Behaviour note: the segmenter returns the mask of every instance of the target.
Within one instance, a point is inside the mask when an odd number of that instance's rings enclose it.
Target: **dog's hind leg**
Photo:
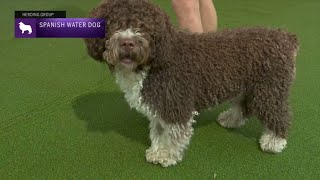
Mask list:
[[[287,142],[286,140],[288,132],[289,127],[291,123],[291,114],[290,109],[288,103],[289,86],[284,86],[285,83],[279,83],[279,82],[272,85],[257,85],[253,93],[253,98],[249,104],[249,110],[260,120],[261,120],[265,128],[264,132],[260,139],[260,146],[263,151],[274,153],[278,153],[282,151],[286,146]]]
[[[227,128],[237,128],[245,124],[245,123],[249,117],[249,112],[248,114],[246,100],[244,96],[239,96],[231,101],[231,108],[228,110],[220,114],[217,120],[220,125]]]
[[[193,131],[192,123],[193,119],[186,123],[182,124],[173,124],[165,122],[159,119],[152,119],[150,126],[150,136],[152,143],[151,147],[146,151],[146,157],[147,161],[155,164],[159,164],[166,167],[177,164],[178,162],[182,160],[184,151],[187,147],[190,141]]]

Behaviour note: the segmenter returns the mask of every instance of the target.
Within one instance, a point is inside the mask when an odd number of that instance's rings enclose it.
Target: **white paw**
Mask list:
[[[220,125],[226,128],[237,128],[245,124],[246,120],[246,119],[243,118],[242,112],[238,109],[235,109],[233,108],[220,114],[217,121],[218,121]]]
[[[275,153],[279,153],[285,148],[287,143],[286,139],[278,137],[271,131],[268,130],[261,136],[260,141],[260,146],[263,151],[268,152]]]
[[[169,166],[176,165],[178,161],[182,160],[180,158],[180,160],[173,155],[169,153],[169,152],[165,150],[160,150],[162,149],[155,151],[154,149],[150,148],[146,150],[146,158],[147,162],[153,163],[155,164],[159,164],[163,167],[167,167]]]

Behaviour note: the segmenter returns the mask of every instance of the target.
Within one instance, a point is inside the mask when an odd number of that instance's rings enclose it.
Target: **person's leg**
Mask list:
[[[217,15],[215,7],[212,1],[213,0],[199,0],[200,13],[201,17],[201,21],[204,33],[205,32],[216,32],[217,30]]]
[[[177,17],[177,18],[180,28],[190,30],[188,31],[195,32],[199,32],[199,33],[203,32],[203,30],[201,22],[201,18],[199,8],[199,0],[172,0],[172,5]]]

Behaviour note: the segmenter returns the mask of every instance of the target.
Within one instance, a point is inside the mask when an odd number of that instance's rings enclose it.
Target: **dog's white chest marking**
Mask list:
[[[156,117],[156,113],[152,111],[148,105],[142,102],[141,89],[142,91],[143,86],[143,82],[147,75],[147,71],[141,71],[140,73],[136,73],[131,71],[125,71],[117,69],[115,69],[115,72],[116,82],[119,86],[121,90],[125,93],[125,98],[131,108],[134,108],[139,112],[143,114],[149,118]]]

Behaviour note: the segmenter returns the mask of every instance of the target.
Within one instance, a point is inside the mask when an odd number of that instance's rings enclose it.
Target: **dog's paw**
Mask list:
[[[271,131],[267,131],[261,136],[260,141],[260,146],[263,151],[273,153],[278,153],[282,152],[283,149],[286,148],[287,141],[286,140],[286,139],[278,137]]]
[[[153,163],[155,164],[159,164],[163,167],[166,167],[176,165],[179,160],[180,162],[180,160],[168,152],[169,151],[163,150],[156,150],[156,151],[151,148],[146,150],[146,158],[147,162]]]

